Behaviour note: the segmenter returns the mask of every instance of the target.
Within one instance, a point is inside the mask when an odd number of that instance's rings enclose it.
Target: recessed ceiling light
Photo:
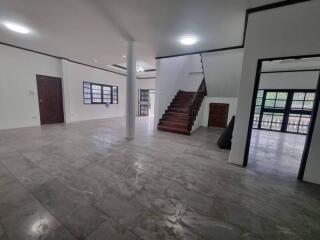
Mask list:
[[[4,22],[3,24],[9,29],[15,32],[21,33],[23,34],[27,34],[31,32],[32,31],[28,28],[24,26],[11,22]]]
[[[142,67],[137,67],[137,72],[144,72],[146,70]]]
[[[195,44],[198,40],[197,37],[193,36],[184,36],[180,38],[180,43],[184,45],[191,45]]]
[[[124,58],[126,58],[126,55],[121,56]]]

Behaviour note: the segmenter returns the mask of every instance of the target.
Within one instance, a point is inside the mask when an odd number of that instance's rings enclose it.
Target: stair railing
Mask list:
[[[204,97],[207,96],[207,91],[205,79],[204,77],[198,89],[193,98],[192,103],[190,109],[190,124],[189,128],[191,129],[192,126],[194,122],[195,121],[202,103]]]

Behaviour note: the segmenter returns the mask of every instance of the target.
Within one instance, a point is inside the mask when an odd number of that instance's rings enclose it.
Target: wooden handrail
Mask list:
[[[190,109],[190,118],[191,120],[189,128],[191,128],[192,127],[202,103],[204,96],[207,96],[207,92],[205,79],[204,77],[198,89],[193,98],[192,103]]]

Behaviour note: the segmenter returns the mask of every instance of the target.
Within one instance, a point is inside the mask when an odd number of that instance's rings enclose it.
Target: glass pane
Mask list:
[[[264,90],[259,90],[257,96],[257,97],[262,98],[263,96],[263,94]]]
[[[275,113],[273,116],[272,122],[275,123],[282,123],[283,119],[283,114]]]
[[[315,93],[307,93],[306,95],[306,99],[305,100],[313,101],[315,98]]]
[[[288,125],[287,127],[287,131],[290,132],[297,132],[298,130],[298,125]]]
[[[84,86],[83,84],[84,88],[91,88],[91,86],[89,82],[84,82]]]
[[[84,99],[84,103],[87,104],[91,104],[91,99]]]
[[[303,134],[307,134],[308,132],[308,126],[299,126],[299,128],[298,132]]]
[[[280,131],[281,129],[282,124],[278,123],[272,123],[271,128],[273,130]]]
[[[264,113],[262,119],[262,121],[267,122],[271,122],[272,120],[272,115],[274,114],[270,113]]]
[[[91,89],[89,88],[84,88],[84,93],[91,93]]]
[[[95,103],[101,103],[101,99],[93,99],[92,101]]]
[[[85,92],[84,97],[85,98],[91,99],[89,98],[91,98],[91,94],[86,94]]]
[[[313,106],[313,101],[305,101],[304,104],[303,109],[306,110],[312,110]]]
[[[97,85],[93,84],[91,85],[93,90],[97,90],[101,91],[101,85]]]
[[[288,93],[284,92],[278,92],[277,97],[277,99],[286,100],[287,98]]]
[[[267,92],[266,99],[276,99],[276,97],[277,93],[275,92]]]
[[[303,101],[292,101],[292,105],[291,108],[294,109],[302,109],[303,107]]]
[[[308,115],[302,115],[300,122],[300,125],[307,125],[307,127],[310,123],[310,118],[312,118]]]
[[[254,121],[259,121],[260,117],[260,114],[254,114]]]
[[[256,101],[256,105],[260,105],[261,107],[262,103],[262,98],[257,98]]]
[[[259,107],[258,105],[255,109],[255,113],[260,113],[261,109],[260,105]]]
[[[298,125],[300,121],[300,115],[296,114],[290,114],[289,117],[288,124],[294,124]]]
[[[266,129],[270,129],[271,127],[271,122],[261,122],[261,128]]]
[[[258,128],[258,122],[257,121],[253,121],[253,128],[256,128],[254,129]]]
[[[275,106],[277,108],[285,108],[286,104],[286,101],[282,100],[277,100]]]
[[[265,107],[268,108],[274,108],[275,102],[275,100],[266,100],[265,103]]]
[[[293,98],[293,100],[304,100],[305,94],[306,93],[300,92],[295,92]]]

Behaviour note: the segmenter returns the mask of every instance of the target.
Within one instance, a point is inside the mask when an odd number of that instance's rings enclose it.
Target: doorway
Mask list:
[[[209,108],[209,112],[208,127],[226,128],[228,119],[229,108],[229,104],[219,103],[210,103]]]
[[[244,165],[257,171],[270,174],[273,177],[293,177],[302,180],[307,159],[316,117],[319,105],[320,70],[320,59],[309,57],[292,57],[288,58],[259,60],[253,97],[244,161]]]
[[[138,116],[154,116],[155,97],[155,90],[153,89],[139,89],[139,94],[138,92],[139,97],[138,102]]]
[[[37,82],[38,98],[40,115],[40,119],[41,125],[48,124],[64,123],[63,105],[62,84],[60,78],[53,77],[40,75],[37,75],[36,78]]]

